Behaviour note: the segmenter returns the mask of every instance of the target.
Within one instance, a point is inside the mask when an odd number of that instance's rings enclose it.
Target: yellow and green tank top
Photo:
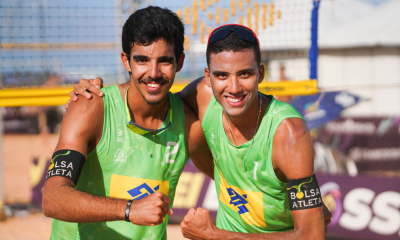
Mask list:
[[[272,164],[271,156],[274,134],[280,123],[287,118],[303,118],[291,105],[280,102],[271,96],[266,96],[272,99],[261,121],[260,127],[254,137],[254,141],[249,150],[247,150],[251,143],[250,141],[236,147],[229,140],[224,130],[222,121],[223,109],[213,96],[211,99],[202,122],[202,126],[215,163],[214,175],[219,204],[216,227],[229,231],[248,233],[266,233],[293,230],[294,224],[290,211],[286,183],[282,183],[276,176]],[[238,151],[244,162],[242,171]]]
[[[162,192],[170,197],[173,202],[178,181],[187,159],[187,154],[185,140],[185,126],[184,105],[182,100],[173,94],[169,93],[170,104],[172,111],[172,124],[168,129],[156,134],[137,135],[127,128],[128,118],[126,114],[124,102],[117,86],[110,86],[103,89],[104,95],[104,122],[102,138],[94,150],[89,153],[77,184],[76,189],[99,196],[104,196],[122,199],[140,199],[155,192]],[[146,239],[150,240],[166,239],[166,225],[170,216],[166,215],[164,223],[153,227],[139,226],[123,221],[118,221],[91,223],[71,223],[53,219],[51,239],[75,239],[106,239],[121,240],[134,239]],[[169,112],[161,128],[165,127],[169,122]],[[151,157],[148,153],[148,149],[152,153]]]

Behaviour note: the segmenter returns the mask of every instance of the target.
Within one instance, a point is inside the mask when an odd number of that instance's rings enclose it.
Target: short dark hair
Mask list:
[[[136,11],[128,18],[123,27],[122,36],[122,48],[130,61],[130,52],[134,44],[138,44],[147,46],[158,40],[163,39],[173,45],[176,61],[178,61],[183,52],[184,36],[184,27],[182,22],[178,16],[170,10],[166,8],[162,8],[153,6],[149,6],[149,7]]]
[[[206,51],[207,64],[209,67],[211,54],[217,54],[221,52],[226,51],[240,52],[249,49],[253,50],[255,58],[255,59],[260,66],[261,61],[260,50],[257,43],[255,43],[245,40],[241,39],[237,37],[234,31],[231,31],[226,38],[219,40],[209,44]]]

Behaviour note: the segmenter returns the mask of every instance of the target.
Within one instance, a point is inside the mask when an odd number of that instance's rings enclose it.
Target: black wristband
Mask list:
[[[130,222],[129,217],[131,205],[133,200],[129,200],[126,207],[125,214],[125,220],[126,222]]]

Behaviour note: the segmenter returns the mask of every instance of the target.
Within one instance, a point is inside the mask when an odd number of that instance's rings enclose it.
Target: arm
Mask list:
[[[177,97],[178,96],[193,109],[201,121],[203,117],[213,93],[211,87],[208,86],[203,76],[195,80],[190,83],[180,92],[176,93]],[[67,109],[70,103],[78,101],[78,95],[81,95],[88,99],[91,99],[93,94],[99,96],[103,96],[103,92],[99,89],[103,87],[103,80],[98,77],[94,79],[81,79],[78,83],[74,85],[74,90],[69,93],[71,99],[66,103],[65,108]]]
[[[186,102],[195,112],[200,120],[201,122],[207,109],[209,103],[213,95],[213,93],[211,87],[207,85],[207,84],[204,77],[201,77],[189,83],[181,92],[177,93],[176,94]]]
[[[55,176],[48,179],[45,183],[43,197],[43,212],[46,216],[69,222],[96,222],[120,220],[125,220],[125,211],[128,200],[117,199],[94,195],[84,192],[75,189],[75,185],[72,180],[59,176]],[[72,103],[65,115],[62,123],[60,136],[56,151],[62,149],[68,149],[78,151],[86,157],[87,153],[93,149],[100,140],[103,128],[104,110],[102,98],[94,96],[92,100],[88,100],[81,97],[80,101],[76,103]],[[139,225],[154,225],[162,223],[162,219],[166,213],[172,214],[167,206],[170,202],[168,197],[160,193],[157,193],[133,202],[131,208],[129,218],[132,223]]]
[[[186,143],[188,155],[192,160],[195,166],[201,171],[212,179],[214,178],[213,163],[213,159],[210,151],[207,144],[204,134],[202,130],[201,124],[196,115],[190,107],[185,103],[185,119]]]
[[[268,239],[283,240],[288,239],[324,239],[324,221],[322,207],[292,211],[291,212],[294,222],[294,229],[290,231],[271,233],[263,233],[255,234],[231,232],[219,229],[214,224],[207,210],[200,208],[196,210],[192,209],[190,210],[181,224],[183,235],[188,238],[193,239]],[[272,161],[276,173],[279,178],[297,179],[310,176],[314,174],[313,165],[313,151],[311,138],[306,124],[300,119],[285,119],[277,129],[273,142],[274,146],[272,153]]]

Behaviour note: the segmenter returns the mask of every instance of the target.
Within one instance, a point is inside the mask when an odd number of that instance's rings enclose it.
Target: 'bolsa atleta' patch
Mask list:
[[[70,179],[76,184],[78,180],[85,161],[84,155],[79,152],[74,150],[63,149],[54,153],[52,160],[50,164],[46,178],[46,180],[51,177],[58,176],[64,177]]]
[[[290,210],[298,210],[314,208],[318,207],[323,205],[321,197],[321,194],[317,180],[314,173],[314,175],[309,177],[298,179],[287,179],[287,188],[290,206]]]

